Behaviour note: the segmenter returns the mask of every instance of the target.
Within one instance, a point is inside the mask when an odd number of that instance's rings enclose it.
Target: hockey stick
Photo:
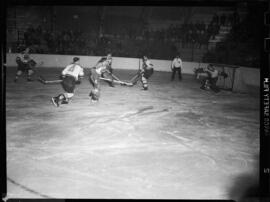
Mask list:
[[[63,80],[58,79],[60,80],[46,80],[43,76],[39,76],[38,81],[39,81],[44,84],[58,84],[62,82]]]
[[[103,77],[99,78],[102,80],[111,82],[121,84],[119,85],[133,86],[133,83],[121,81],[119,78],[110,72],[106,70],[106,72],[110,74],[113,78],[113,80],[105,78],[101,78]]]
[[[124,82],[119,80],[113,80],[113,82],[121,85],[129,86],[133,86],[133,84],[128,82]],[[101,76],[100,80],[108,81],[111,82],[111,79],[103,78]]]
[[[140,78],[141,74],[141,69],[140,66],[137,72],[130,80],[130,82],[134,85],[137,83]]]
[[[114,80],[121,81],[120,79],[113,74],[107,70],[103,71],[106,72],[113,77]]]

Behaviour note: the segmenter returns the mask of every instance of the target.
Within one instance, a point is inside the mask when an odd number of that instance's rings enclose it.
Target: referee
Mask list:
[[[179,81],[183,80],[182,79],[182,61],[179,55],[177,55],[173,60],[171,66],[172,73],[171,80],[172,81],[173,81],[177,70],[178,73]]]

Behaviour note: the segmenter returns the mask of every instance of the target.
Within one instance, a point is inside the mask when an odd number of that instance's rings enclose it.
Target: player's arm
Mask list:
[[[62,72],[61,74],[61,78],[64,78],[66,75],[68,71],[69,67],[68,65]]]
[[[152,62],[148,60],[148,67],[152,67],[154,65],[151,63]]]
[[[61,75],[64,76],[67,74],[67,68],[66,68],[62,71]]]
[[[213,73],[213,72],[206,68],[205,72],[206,72],[209,78],[211,78]]]
[[[78,77],[76,81],[76,84],[81,84],[81,80],[82,80],[85,74],[84,75],[84,71],[83,67],[79,66],[78,66],[80,69],[78,75]]]
[[[181,59],[180,60],[180,66],[181,70],[183,67],[183,63]]]
[[[80,67],[80,71],[78,76],[80,77],[78,78],[83,78],[85,74],[84,75],[84,71],[83,67]]]

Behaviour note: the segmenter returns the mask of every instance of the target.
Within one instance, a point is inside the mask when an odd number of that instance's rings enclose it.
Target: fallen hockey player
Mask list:
[[[28,48],[27,48],[19,54],[16,58],[17,68],[16,76],[15,77],[14,82],[17,82],[20,76],[24,73],[28,74],[27,75],[27,81],[30,82],[34,80],[31,78],[34,73],[34,67],[35,67],[37,63],[31,58],[29,53],[30,49]]]
[[[57,107],[58,107],[62,104],[68,104],[71,99],[74,95],[74,92],[76,83],[79,79],[79,77],[83,77],[84,76],[84,72],[83,67],[80,66],[79,59],[78,57],[74,57],[73,60],[73,62],[67,66],[66,67],[62,72],[62,78],[63,78],[61,83],[65,93],[62,93],[55,97],[52,97],[51,99],[53,104]]]

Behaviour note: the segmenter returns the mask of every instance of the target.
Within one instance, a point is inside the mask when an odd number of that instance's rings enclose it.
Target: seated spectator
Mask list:
[[[224,12],[220,18],[220,24],[221,26],[225,26],[226,22],[226,14],[225,16]]]

